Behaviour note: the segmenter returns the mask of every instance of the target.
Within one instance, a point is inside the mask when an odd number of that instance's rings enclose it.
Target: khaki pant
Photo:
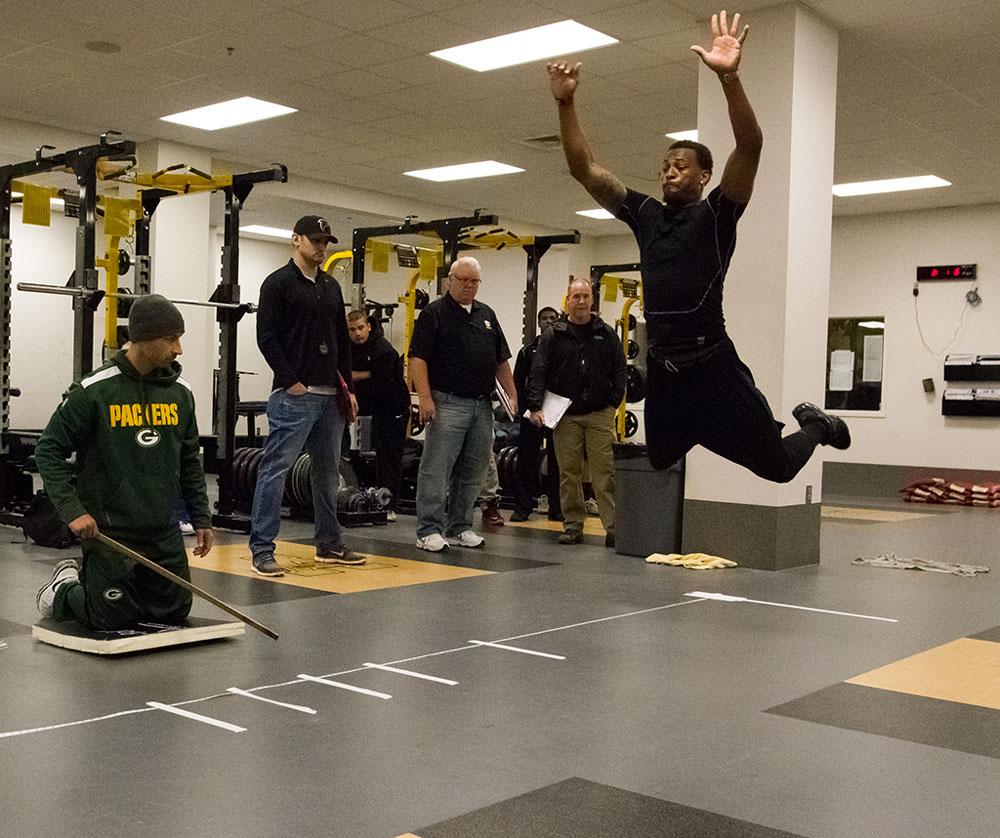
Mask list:
[[[560,497],[566,530],[582,529],[586,514],[583,490],[584,457],[588,461],[591,480],[603,525],[607,532],[613,534],[615,526],[615,488],[613,450],[613,427],[615,412],[612,407],[580,415],[564,415],[552,434],[560,470]]]

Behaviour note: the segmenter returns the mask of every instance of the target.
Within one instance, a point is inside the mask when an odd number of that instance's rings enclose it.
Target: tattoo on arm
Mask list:
[[[620,180],[607,170],[602,169],[594,174],[587,185],[587,189],[593,198],[604,208],[613,213],[617,213],[624,202],[626,195],[626,188]]]

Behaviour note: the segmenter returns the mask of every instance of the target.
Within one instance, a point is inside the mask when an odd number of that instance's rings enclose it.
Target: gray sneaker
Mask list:
[[[65,584],[79,581],[79,568],[77,562],[71,558],[59,562],[56,566],[49,582],[39,590],[36,596],[36,606],[40,614],[44,617],[52,617],[54,601],[57,589]]]
[[[284,575],[284,570],[276,561],[273,553],[264,553],[253,557],[252,564],[252,571],[262,576],[275,577],[279,577]]]
[[[346,565],[349,566],[358,566],[366,563],[366,557],[349,549],[344,544],[338,546],[326,545],[317,545],[315,560],[317,563]]]

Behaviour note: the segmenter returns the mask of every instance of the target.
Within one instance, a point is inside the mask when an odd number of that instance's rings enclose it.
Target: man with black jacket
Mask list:
[[[516,481],[514,489],[514,509],[510,521],[527,521],[536,506],[540,485],[539,470],[542,441],[547,441],[547,469],[546,492],[549,506],[547,511],[549,520],[562,520],[559,497],[559,470],[550,428],[537,428],[529,419],[521,417],[517,442]],[[519,351],[514,365],[514,378],[519,404],[527,405],[529,380],[533,362],[541,337],[559,319],[559,311],[547,305],[539,310],[537,316],[539,335]]]
[[[567,318],[558,320],[542,337],[533,362],[529,381],[528,406],[532,423],[539,428],[546,422],[542,408],[546,390],[571,399],[570,405],[552,433],[560,469],[560,494],[562,511],[565,519],[564,531],[558,538],[560,544],[581,543],[586,510],[583,493],[583,461],[586,454],[601,519],[607,533],[606,545],[614,546],[615,510],[615,491],[612,448],[614,415],[625,393],[627,373],[623,347],[615,331],[591,310],[593,295],[589,280],[571,280],[567,293]]]
[[[359,415],[371,416],[372,442],[376,458],[376,472],[378,484],[393,493],[388,513],[388,520],[396,520],[396,501],[399,493],[403,448],[410,411],[410,394],[403,375],[403,364],[400,356],[384,336],[374,333],[368,315],[362,310],[352,310],[348,315],[348,328],[352,345],[352,370]]]
[[[273,556],[280,525],[280,510],[286,475],[304,447],[310,456],[317,564],[364,565],[366,558],[345,547],[337,514],[340,451],[346,418],[338,407],[338,391],[356,415],[357,403],[353,393],[350,346],[342,292],[337,281],[321,269],[329,242],[337,243],[325,218],[309,215],[298,220],[292,234],[293,255],[286,265],[268,276],[261,287],[257,317],[257,343],[273,373],[273,388],[267,404],[268,435],[259,469],[253,503],[250,542],[253,572],[267,576],[282,576],[284,572]]]

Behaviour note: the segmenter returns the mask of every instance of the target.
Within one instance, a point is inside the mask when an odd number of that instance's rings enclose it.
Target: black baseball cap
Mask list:
[[[330,242],[337,243],[338,239],[333,235],[328,221],[320,216],[312,215],[308,215],[299,219],[294,226],[293,232],[298,235],[303,235],[309,238],[317,238],[324,237]]]

